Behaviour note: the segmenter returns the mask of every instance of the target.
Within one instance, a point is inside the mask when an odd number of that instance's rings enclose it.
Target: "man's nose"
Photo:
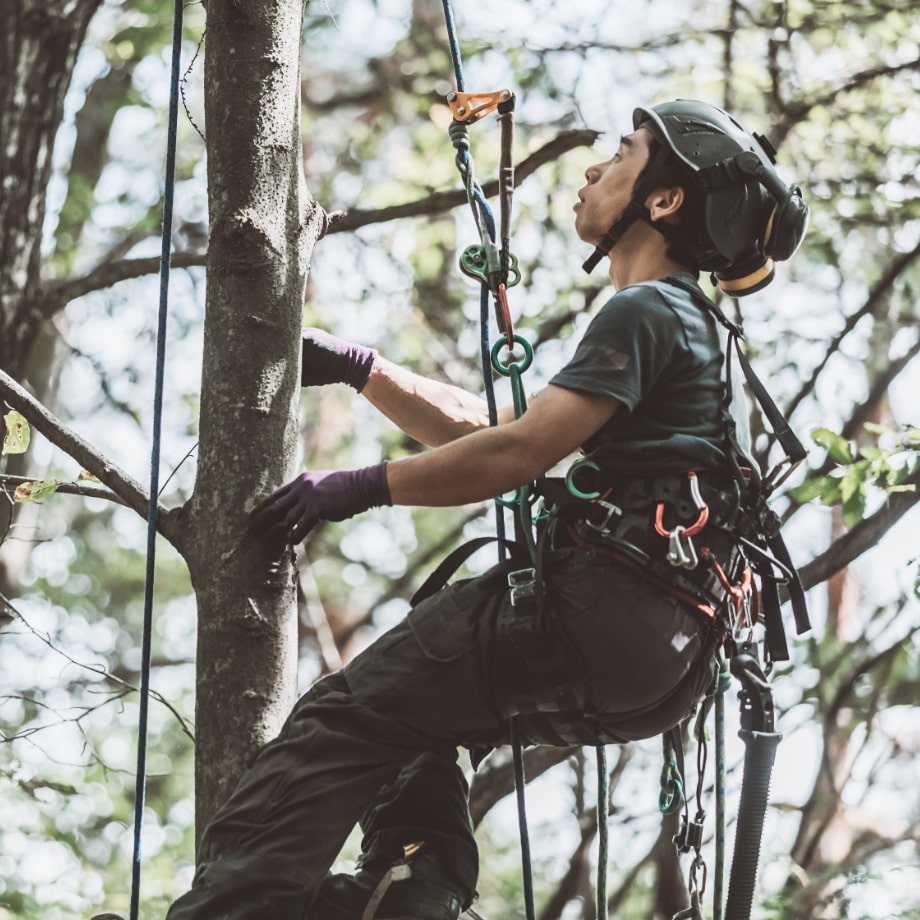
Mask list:
[[[594,183],[599,179],[603,171],[603,167],[602,164],[594,164],[586,169],[585,173],[585,177],[588,183]]]

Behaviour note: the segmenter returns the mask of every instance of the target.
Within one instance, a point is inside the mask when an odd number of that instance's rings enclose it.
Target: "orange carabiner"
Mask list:
[[[699,512],[697,520],[681,532],[681,538],[688,538],[696,535],[703,529],[708,521],[709,513],[708,505],[703,500],[699,490],[697,472],[691,471],[687,473],[690,486],[691,495]],[[659,501],[656,511],[654,526],[657,534],[668,539],[672,533],[665,528],[663,523],[664,503]]]

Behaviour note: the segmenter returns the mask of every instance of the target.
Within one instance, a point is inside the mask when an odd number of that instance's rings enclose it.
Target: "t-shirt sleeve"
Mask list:
[[[637,285],[621,290],[609,300],[590,323],[570,362],[551,379],[550,383],[571,389],[613,396],[632,412],[667,367],[673,355],[677,323],[660,294],[652,287]]]

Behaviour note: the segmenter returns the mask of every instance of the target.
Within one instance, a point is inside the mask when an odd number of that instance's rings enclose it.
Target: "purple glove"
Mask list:
[[[377,353],[374,349],[348,342],[317,328],[305,327],[302,331],[302,366],[301,379],[302,387],[342,382],[360,392],[369,378]]]
[[[252,510],[249,531],[254,534],[295,544],[301,541],[320,520],[341,521],[373,507],[392,504],[386,477],[386,461],[373,466],[351,471],[333,471],[305,472],[277,490]]]

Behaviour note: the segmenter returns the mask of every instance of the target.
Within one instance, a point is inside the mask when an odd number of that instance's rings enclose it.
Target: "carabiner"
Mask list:
[[[699,512],[697,519],[693,524],[686,528],[681,529],[685,539],[696,535],[703,529],[708,521],[709,513],[709,508],[701,496],[696,472],[690,471],[688,475],[690,492],[695,506]],[[659,536],[668,538],[672,535],[663,525],[664,504],[662,501],[657,504],[654,526]]]
[[[573,463],[569,468],[565,477],[565,483],[568,490],[573,496],[580,499],[592,501],[601,497],[601,491],[595,491],[587,492],[580,489],[575,483],[575,477],[580,470],[587,469],[596,471],[600,471],[600,466],[594,461],[587,458],[580,458]]]

